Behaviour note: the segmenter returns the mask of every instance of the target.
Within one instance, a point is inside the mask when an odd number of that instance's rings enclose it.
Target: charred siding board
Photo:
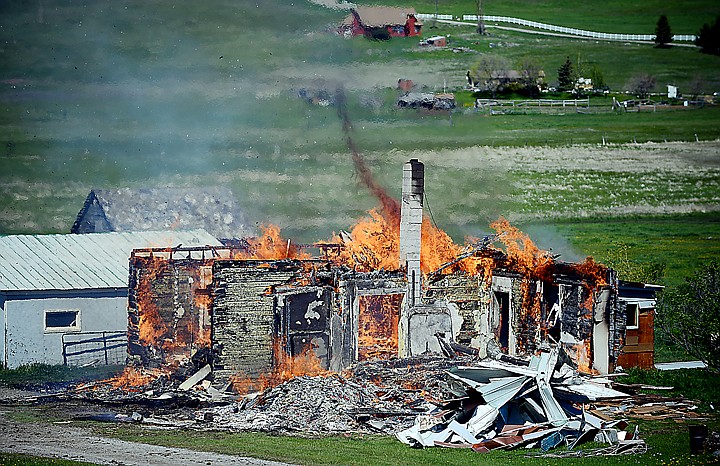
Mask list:
[[[239,263],[232,261],[216,261],[213,272],[214,278],[213,339],[214,351],[216,355],[215,371],[218,376],[224,378],[239,372],[249,376],[257,376],[273,368],[273,341],[276,330],[275,317],[275,297],[268,292],[272,287],[289,282],[295,274],[296,269],[272,266],[260,267],[251,263]]]

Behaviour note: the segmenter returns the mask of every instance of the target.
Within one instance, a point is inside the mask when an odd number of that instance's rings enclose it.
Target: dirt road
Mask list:
[[[234,465],[257,466],[286,466],[281,463],[250,458],[143,444],[96,436],[81,428],[71,427],[64,423],[34,422],[19,422],[11,418],[10,413],[21,409],[1,397],[4,406],[0,406],[0,451],[87,462],[106,465],[141,466],[151,465],[166,466],[189,465],[203,465],[224,466]]]

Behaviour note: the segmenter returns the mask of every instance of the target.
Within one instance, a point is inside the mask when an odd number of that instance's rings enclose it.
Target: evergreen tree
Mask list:
[[[695,45],[700,46],[702,52],[720,55],[720,15],[712,24],[704,23],[695,40]]]
[[[672,42],[673,38],[672,31],[668,19],[666,15],[661,15],[658,20],[655,30],[656,37],[655,35],[654,41],[657,45],[657,47],[665,47]]]
[[[572,63],[568,57],[565,62],[558,70],[558,86],[560,90],[570,90],[573,88],[575,79],[574,72],[574,68]]]

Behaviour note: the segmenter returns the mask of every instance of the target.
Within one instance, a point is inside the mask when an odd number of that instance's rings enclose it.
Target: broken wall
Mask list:
[[[301,269],[297,263],[244,261],[223,261],[216,261],[213,267],[213,310],[212,314],[214,365],[217,376],[228,377],[239,372],[249,376],[256,376],[270,371],[274,362],[273,345],[277,336],[276,330],[278,326],[275,313],[277,298],[272,291],[274,287],[290,283]]]
[[[211,260],[184,259],[174,260],[170,254],[164,255],[131,256],[128,298],[128,358],[148,367],[157,367],[165,365],[176,365],[195,357],[200,350],[210,350],[212,329],[210,318],[211,301],[209,287],[211,280]],[[202,355],[206,360],[210,355]]]

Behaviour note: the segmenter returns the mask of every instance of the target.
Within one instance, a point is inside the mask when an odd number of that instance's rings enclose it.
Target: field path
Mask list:
[[[58,424],[27,422],[16,422],[6,416],[6,412],[0,410],[0,451],[86,462],[105,465],[118,465],[137,466],[156,465],[160,466],[199,465],[228,466],[232,465],[255,466],[286,466],[281,463],[236,456],[143,444],[95,436],[79,428]]]

